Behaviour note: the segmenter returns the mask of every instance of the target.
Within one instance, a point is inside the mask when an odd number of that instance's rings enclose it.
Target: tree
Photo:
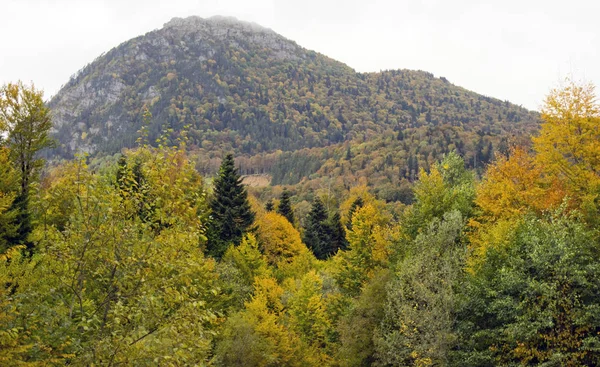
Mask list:
[[[312,355],[304,350],[305,344],[296,333],[288,329],[284,323],[285,307],[281,301],[284,291],[275,279],[267,277],[256,277],[254,283],[254,293],[252,297],[245,305],[245,310],[240,313],[229,318],[225,324],[219,341],[216,346],[215,365],[220,366],[260,366],[264,367],[279,366],[305,366],[314,365]]]
[[[380,209],[378,205],[369,203],[358,209],[353,217],[352,230],[347,232],[347,237],[349,244],[348,251],[339,252],[334,258],[336,266],[335,277],[338,285],[347,295],[357,296],[361,291],[363,285],[381,269],[388,266],[392,247],[397,241],[399,229],[389,225],[390,220],[388,215]]]
[[[475,194],[473,174],[465,168],[463,159],[454,151],[444,156],[441,162],[434,164],[429,173],[421,170],[419,180],[414,186],[415,203],[408,214],[405,223],[407,233],[415,239],[419,232],[426,228],[433,219],[441,219],[445,213],[455,210],[459,210],[465,219],[471,216]]]
[[[518,216],[531,212],[539,213],[552,207],[558,206],[562,201],[565,194],[558,183],[550,177],[543,177],[543,167],[535,162],[535,158],[531,156],[522,148],[517,147],[510,150],[510,157],[499,155],[497,161],[488,167],[481,184],[477,187],[477,196],[475,202],[481,211],[481,216],[496,220]]]
[[[285,188],[282,193],[280,198],[280,202],[278,207],[277,212],[278,213],[282,215],[293,225],[295,221],[293,210],[291,206],[290,199],[290,194]]]
[[[301,278],[300,284],[289,301],[290,324],[305,341],[321,354],[330,340],[331,330],[331,321],[327,312],[327,306],[325,297],[323,295],[323,280],[315,270],[311,270]],[[322,356],[316,355],[317,359]]]
[[[458,348],[452,353],[453,366],[521,365],[568,366],[591,366],[600,364],[600,319],[597,314],[600,307],[600,273],[597,231],[586,229],[577,217],[564,212],[564,208],[559,208],[556,212],[541,219],[529,215],[511,231],[508,241],[504,238],[490,243],[483,262],[459,289],[462,301],[457,311]]]
[[[540,134],[532,139],[537,153],[537,161],[541,163],[548,172],[558,175],[568,183],[574,193],[580,195],[589,192],[590,188],[596,190],[600,189],[600,130],[600,107],[597,103],[593,84],[580,85],[568,79],[566,87],[552,90],[546,99],[542,112],[542,118],[544,122],[541,126]]]
[[[348,311],[340,320],[338,327],[340,338],[340,347],[338,353],[338,358],[343,366],[359,367],[376,365],[375,355],[374,334],[384,317],[387,293],[387,287],[390,281],[391,273],[388,269],[384,269],[375,274],[370,281],[366,283],[358,298],[354,299]]]
[[[266,203],[265,208],[265,210],[268,212],[270,212],[274,210],[274,204],[272,199],[271,199]]]
[[[3,253],[11,244],[10,239],[15,237],[19,226],[15,219],[18,212],[14,209],[11,210],[11,207],[18,190],[18,175],[9,159],[9,153],[8,149],[4,147],[0,147],[0,253]]]
[[[335,255],[339,250],[343,250],[347,249],[348,245],[348,241],[346,239],[346,231],[344,227],[341,222],[341,217],[338,211],[334,215],[329,218],[328,225],[330,229],[330,242],[328,247],[327,245],[326,251],[330,256]]]
[[[330,229],[327,222],[328,217],[327,212],[321,200],[316,196],[310,211],[307,217],[303,241],[314,254],[317,259],[324,259],[329,256],[328,249],[331,238]]]
[[[15,165],[20,172],[21,194],[28,192],[29,185],[45,162],[36,155],[42,149],[53,146],[54,142],[49,135],[49,131],[52,126],[50,115],[50,111],[45,105],[42,98],[43,92],[37,90],[33,86],[27,86],[19,82],[15,84],[10,83],[3,86],[0,90],[0,127],[6,127],[8,134],[7,145],[11,152],[11,157]]]
[[[261,250],[271,265],[277,265],[281,263],[291,262],[296,257],[307,251],[306,246],[302,243],[300,235],[296,229],[281,215],[273,212],[268,212],[263,215],[259,215],[256,221],[257,225],[257,236],[260,243]]]
[[[253,223],[255,215],[251,210],[247,193],[237,169],[235,168],[233,154],[227,154],[222,163],[217,177],[214,183],[214,192],[210,205],[212,220],[208,234],[209,239],[207,249],[209,254],[217,258],[221,257],[231,243],[237,245]]]
[[[453,211],[445,214],[442,221],[436,218],[431,223],[426,232],[420,233],[415,240],[409,255],[398,263],[395,277],[388,286],[387,303],[385,307],[385,314],[375,341],[377,358],[386,366],[444,366],[448,364],[448,355],[456,337],[452,329],[457,299],[455,289],[462,272],[466,250],[465,246],[461,244],[460,238],[464,223],[460,212]]]
[[[10,348],[24,356],[23,360],[34,364],[79,365],[101,364],[140,365],[164,364],[187,365],[201,364],[208,359],[212,343],[213,327],[217,322],[214,306],[222,303],[214,260],[205,258],[198,248],[198,241],[204,230],[202,214],[205,198],[200,177],[181,151],[144,149],[132,153],[133,158],[139,158],[144,171],[150,193],[157,198],[157,216],[166,227],[158,232],[137,215],[137,201],[131,196],[124,195],[111,176],[93,173],[82,161],[68,163],[70,167],[59,171],[59,181],[41,186],[39,198],[40,223],[30,235],[38,250],[26,261],[21,261],[15,248],[10,249],[6,256],[0,256],[0,280],[4,292],[0,292],[0,349]],[[59,227],[51,216],[67,208],[68,220]],[[17,361],[3,361],[4,353],[0,352],[1,365],[19,365]],[[62,206],[63,201],[73,201],[73,205]],[[10,313],[10,318],[3,317],[4,310]]]
[[[364,202],[363,198],[359,196],[352,203],[348,212],[348,218],[346,226],[348,230],[352,230],[352,218],[354,214],[359,208],[363,207],[365,203]]]
[[[53,146],[54,142],[49,135],[49,131],[52,126],[50,115],[50,111],[45,105],[42,98],[43,92],[37,90],[33,86],[26,86],[21,82],[14,84],[10,83],[3,86],[0,90],[0,130],[8,133],[6,144],[10,152],[10,158],[20,177],[20,189],[12,204],[13,209],[17,210],[16,219],[18,226],[16,235],[10,239],[13,244],[26,243],[29,248],[33,245],[26,240],[32,229],[31,224],[31,215],[29,211],[29,191],[30,185],[37,177],[39,170],[43,167],[44,161],[38,157],[39,150]]]
[[[150,196],[150,189],[143,169],[143,165],[139,157],[132,157],[128,163],[127,156],[121,155],[118,161],[118,167],[116,177],[117,185],[124,199],[130,199],[133,204],[137,207],[137,211],[136,215],[145,223],[150,223],[156,230],[160,230],[164,225],[154,218],[156,207],[155,199]]]

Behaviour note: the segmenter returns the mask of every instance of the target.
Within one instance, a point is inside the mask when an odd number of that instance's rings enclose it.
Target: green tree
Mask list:
[[[455,210],[459,210],[463,217],[467,218],[472,214],[475,196],[475,190],[473,174],[465,168],[463,159],[456,152],[451,152],[445,156],[441,162],[434,164],[429,173],[421,169],[419,180],[414,186],[415,203],[406,217],[405,222],[406,231],[414,239],[422,229],[427,229],[433,219],[441,219],[445,213]]]
[[[346,239],[346,231],[344,227],[341,222],[341,217],[338,211],[334,215],[329,218],[328,225],[330,229],[330,233],[331,237],[329,245],[326,249],[326,251],[330,256],[336,254],[338,250],[343,250],[347,249],[348,245],[348,241]]]
[[[460,280],[466,253],[466,249],[460,240],[464,224],[461,214],[457,210],[446,214],[441,222],[438,218],[433,220],[426,232],[419,234],[412,246],[409,256],[398,262],[396,276],[388,286],[387,303],[385,307],[385,314],[375,341],[377,358],[386,366],[444,366],[448,364],[448,355],[456,340],[453,325],[457,299],[455,288]]]
[[[326,209],[321,200],[316,196],[310,211],[307,217],[303,241],[314,254],[317,259],[326,259],[330,254],[328,248],[330,244],[331,238],[330,228],[327,223],[328,217]]]
[[[562,208],[547,218],[526,217],[510,234],[509,239],[500,239],[489,245],[484,260],[460,290],[462,301],[457,313],[458,348],[452,353],[452,366],[522,365],[565,366],[591,366],[600,364],[600,320],[598,311],[600,307],[600,273],[597,231],[584,228],[579,218],[565,214]]]
[[[352,218],[354,214],[359,208],[363,207],[365,203],[364,202],[363,198],[359,196],[352,203],[348,212],[348,217],[346,226],[348,230],[352,230]]]
[[[291,206],[290,199],[290,192],[285,189],[284,189],[281,195],[279,205],[276,212],[282,215],[293,225],[295,221],[293,210]]]
[[[50,115],[50,110],[46,107],[42,98],[43,92],[37,90],[33,86],[26,86],[21,81],[15,84],[10,83],[3,86],[0,90],[0,128],[8,133],[6,144],[10,152],[10,158],[20,177],[20,189],[12,204],[13,209],[17,210],[16,219],[18,226],[16,235],[9,240],[14,244],[25,243],[29,248],[33,245],[26,240],[32,229],[31,222],[31,214],[29,208],[29,194],[30,184],[35,181],[40,170],[43,166],[44,160],[37,155],[42,149],[53,146],[54,142],[49,135],[49,131],[52,126]]]
[[[93,173],[82,161],[71,163],[55,183],[40,188],[40,223],[30,236],[37,250],[30,258],[24,258],[16,248],[10,249],[6,256],[0,256],[0,282],[4,285],[0,294],[0,365],[20,365],[20,358],[35,365],[112,365],[188,365],[203,364],[208,358],[217,317],[213,310],[214,305],[221,304],[214,259],[206,259],[197,247],[204,228],[201,213],[205,201],[200,178],[189,161],[178,151],[168,151],[144,150],[131,154],[141,161],[150,191],[158,199],[157,216],[169,226],[157,232],[137,215],[137,202],[130,196],[124,196],[112,177]],[[55,211],[61,211],[63,201],[73,201],[73,205],[68,205],[68,220],[59,228],[52,217]],[[117,167],[110,167],[109,172],[115,172]]]
[[[212,256],[219,258],[223,255],[230,243],[238,245],[243,235],[248,231],[254,220],[255,215],[251,210],[246,189],[242,183],[240,175],[235,167],[233,155],[227,153],[220,167],[219,173],[214,183],[214,191],[210,206],[212,219],[208,233],[208,241],[207,252]]]
[[[323,279],[313,270],[304,275],[300,281],[300,284],[289,301],[289,312],[291,321],[291,325],[308,344],[317,347],[323,347],[329,342],[329,331],[331,327],[331,321],[327,315],[326,304],[323,294]]]
[[[364,284],[376,274],[380,269],[388,267],[390,256],[394,245],[398,240],[398,230],[395,226],[391,226],[388,214],[380,209],[377,203],[370,203],[357,210],[353,218],[352,230],[347,232],[347,237],[349,244],[348,250],[339,252],[334,258],[336,266],[335,277],[338,285],[343,292],[353,297],[359,295]]]
[[[139,157],[133,157],[133,162],[128,162],[127,156],[121,155],[118,161],[118,167],[116,177],[117,184],[124,199],[130,199],[137,208],[136,214],[144,223],[151,223],[154,228],[158,230],[162,227],[161,223],[155,220],[154,215],[156,208],[154,200],[150,194],[150,188],[148,184],[146,176],[143,171],[143,166]]]
[[[15,237],[19,226],[15,219],[18,212],[13,208],[11,211],[11,207],[18,190],[18,175],[9,159],[9,153],[8,149],[4,147],[0,147],[0,253],[4,253],[11,244],[10,239]]]
[[[376,274],[370,281],[365,284],[363,289],[358,298],[353,301],[347,313],[343,316],[338,325],[340,337],[340,346],[337,357],[343,366],[356,367],[376,365],[375,352],[374,335],[377,328],[383,320],[386,302],[387,292],[387,287],[390,281],[391,273],[388,269],[383,269]]]

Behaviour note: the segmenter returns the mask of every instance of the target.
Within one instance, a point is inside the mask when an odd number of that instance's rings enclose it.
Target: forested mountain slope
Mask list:
[[[479,152],[485,158],[499,145],[502,137],[519,136],[533,131],[537,125],[537,114],[512,104],[473,93],[423,71],[397,70],[374,73],[358,73],[344,64],[304,48],[268,29],[232,18],[216,17],[206,19],[190,17],[185,19],[175,18],[159,29],[128,41],[102,55],[75,75],[50,101],[55,126],[54,132],[61,143],[55,154],[68,158],[78,151],[105,154],[117,153],[121,148],[133,146],[143,122],[144,109],[148,108],[152,115],[147,122],[151,142],[165,133],[174,141],[187,130],[188,147],[203,154],[220,154],[226,150],[248,157],[269,153],[321,147],[376,140],[393,134],[404,153],[403,163],[432,161],[450,149],[456,149],[475,165]]]

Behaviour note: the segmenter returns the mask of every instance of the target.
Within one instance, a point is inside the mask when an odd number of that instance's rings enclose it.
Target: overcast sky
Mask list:
[[[0,83],[20,80],[35,83],[36,87],[44,90],[46,99],[56,93],[71,75],[102,53],[131,38],[161,27],[173,17],[227,15],[261,24],[306,47],[343,62],[360,72],[402,68],[426,70],[476,92],[520,104],[531,109],[539,109],[547,92],[567,76],[591,82],[600,87],[600,1],[588,0],[555,1],[521,0],[486,1],[476,0],[423,0],[419,1],[367,0],[256,0],[0,0]]]

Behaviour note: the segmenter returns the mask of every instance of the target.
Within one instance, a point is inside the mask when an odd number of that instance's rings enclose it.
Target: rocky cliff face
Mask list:
[[[462,131],[482,131],[482,135],[499,135],[531,130],[536,117],[522,108],[464,90],[428,73],[404,70],[377,73],[359,74],[343,64],[306,49],[268,29],[255,24],[224,17],[202,18],[174,18],[162,28],[125,42],[99,57],[72,77],[50,102],[55,124],[54,132],[61,144],[55,153],[67,157],[78,151],[112,153],[133,145],[143,121],[143,110],[148,109],[152,115],[148,125],[151,141],[162,135],[173,142],[186,130],[190,148],[227,150],[245,154],[326,146],[354,139],[358,136],[382,133],[391,129],[405,131],[425,126],[436,127],[445,126]]]

